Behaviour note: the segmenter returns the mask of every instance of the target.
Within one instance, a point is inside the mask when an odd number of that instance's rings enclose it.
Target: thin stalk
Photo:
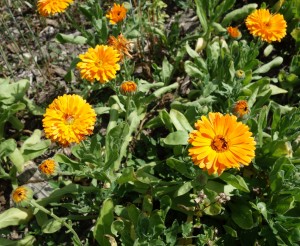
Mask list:
[[[42,52],[42,48],[41,43],[40,43],[38,38],[34,35],[34,31],[32,30],[30,25],[28,23],[25,17],[24,20],[27,27],[32,35],[33,38],[37,44],[41,53],[42,54],[47,56],[45,57],[48,61],[49,57],[47,52],[46,54]],[[19,4],[20,4],[22,3],[18,0]]]
[[[1,46],[0,45],[0,50],[1,56],[3,59],[11,75],[13,74],[13,71],[8,61],[7,60],[6,54],[5,53]],[[1,138],[3,134],[1,133],[0,139]],[[1,128],[2,130],[4,129],[2,128]]]
[[[131,95],[128,95],[126,101],[126,106],[125,119],[126,123],[128,121],[129,111],[130,113],[130,109],[131,103],[130,105],[131,99]]]
[[[33,207],[36,208],[41,211],[47,214],[53,218],[57,221],[64,225],[73,235],[74,236],[76,245],[82,245],[82,244],[79,237],[70,224],[69,224],[64,220],[57,216],[51,211],[50,211],[44,207],[38,204],[35,200],[31,200],[30,202]]]
[[[37,62],[34,58],[34,54],[32,52],[26,39],[23,34],[23,31],[22,31],[17,23],[18,23],[10,9],[7,3],[7,1],[5,1],[6,5],[11,16],[15,24],[15,26],[20,34],[23,41],[28,51],[33,59],[34,62],[36,66],[39,71],[41,76],[46,80],[43,73],[42,72],[40,67]],[[12,38],[9,32],[8,33],[8,34],[13,43],[15,44],[19,47],[14,40],[13,36]],[[23,56],[23,61],[27,61],[26,60],[24,57],[23,53],[21,53],[22,58]],[[5,23],[3,22],[1,23],[4,23],[6,30],[7,28],[7,27]],[[20,50],[21,52],[21,49]]]
[[[89,36],[85,30],[82,26],[78,25],[78,23],[74,21],[74,19],[70,16],[68,12],[65,12],[65,15],[70,22],[72,26],[73,27],[81,33],[85,38],[89,39]]]
[[[118,105],[119,104],[114,104],[111,106],[110,113],[110,119],[107,127],[106,134],[107,135],[109,134],[110,130],[114,128],[117,124],[117,122],[119,115],[118,110],[120,109]],[[109,148],[109,139],[110,138],[106,137],[105,144],[105,149],[108,150]],[[107,153],[105,156],[105,162],[107,162],[109,157]]]

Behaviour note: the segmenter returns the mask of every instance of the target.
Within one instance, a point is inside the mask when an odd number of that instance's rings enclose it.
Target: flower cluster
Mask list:
[[[110,23],[114,25],[124,20],[126,16],[127,10],[124,6],[124,4],[121,5],[119,4],[114,3],[114,5],[107,14],[106,16],[110,21]]]
[[[229,201],[231,200],[230,196],[229,196],[222,192],[223,193],[221,193],[217,196],[215,197],[217,198],[215,198],[217,202],[224,204]]]
[[[112,47],[105,45],[98,45],[94,48],[89,48],[87,52],[78,56],[82,60],[77,64],[77,68],[80,69],[80,73],[82,78],[87,80],[92,83],[96,80],[101,83],[105,83],[112,79],[116,77],[116,72],[121,69],[118,63],[120,59],[120,55],[118,51]]]
[[[255,156],[255,147],[256,143],[249,129],[245,124],[238,122],[236,116],[230,115],[229,114],[223,115],[220,113],[209,113],[209,117],[203,116],[195,124],[196,129],[190,133],[189,143],[193,146],[189,150],[189,154],[191,157],[193,162],[201,168],[208,171],[209,174],[214,174],[218,173],[220,175],[225,170],[229,168],[240,168],[242,164],[245,165],[249,165],[252,160]]]
[[[194,199],[195,203],[199,204],[204,202],[204,201],[207,197],[207,196],[202,189],[198,194],[196,198]]]
[[[65,12],[66,8],[75,0],[38,0],[37,5],[38,12],[43,16],[46,17],[53,15],[57,13]]]
[[[122,61],[124,56],[125,55],[130,58],[132,58],[132,57],[129,52],[130,46],[129,48],[130,43],[121,33],[117,38],[113,36],[110,36],[108,40],[108,45],[112,46],[114,48],[119,52],[120,56],[120,61]]]
[[[286,21],[284,19],[283,15],[279,14],[271,14],[269,10],[265,9],[260,9],[256,10],[246,18],[245,22],[246,26],[250,32],[253,36],[257,36],[261,38],[261,40],[268,42],[279,41],[286,35],[286,31],[287,25]]]
[[[46,137],[53,141],[58,143],[65,147],[73,143],[78,143],[84,139],[88,135],[92,134],[94,126],[96,119],[96,114],[91,105],[86,102],[83,98],[78,95],[64,95],[60,96],[52,102],[46,110],[43,120],[43,125]]]

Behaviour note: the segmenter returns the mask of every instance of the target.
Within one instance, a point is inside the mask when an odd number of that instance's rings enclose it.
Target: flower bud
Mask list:
[[[229,26],[228,28],[227,26],[227,31],[231,38],[238,39],[242,36],[241,33],[237,27],[233,27]]]
[[[244,79],[245,77],[245,72],[242,70],[236,70],[235,74],[236,78],[240,79]]]
[[[127,81],[123,82],[120,86],[120,91],[122,95],[126,95],[129,96],[135,94],[135,93],[137,90],[137,84],[135,82],[131,81]]]
[[[232,109],[232,113],[239,118],[243,119],[247,117],[249,115],[250,111],[247,101],[243,100],[238,100],[240,101],[235,102]]]
[[[205,38],[200,37],[202,38],[198,38],[195,49],[196,52],[199,53],[206,47],[207,43],[204,39]]]
[[[33,197],[33,193],[32,189],[26,186],[19,186],[19,187],[15,189],[12,193],[12,199],[14,203],[18,206],[23,207],[28,206]]]
[[[59,168],[59,165],[52,159],[48,159],[44,161],[39,165],[38,169],[42,175],[44,175],[48,178],[52,176],[56,176],[58,172]]]

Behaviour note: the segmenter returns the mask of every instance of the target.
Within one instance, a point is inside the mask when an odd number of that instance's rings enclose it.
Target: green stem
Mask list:
[[[82,246],[82,244],[79,237],[70,224],[69,224],[64,220],[55,215],[52,211],[50,211],[44,207],[38,204],[35,200],[31,200],[31,205],[41,211],[47,214],[62,224],[73,234],[75,241],[76,245],[80,245]]]
[[[125,121],[127,122],[130,110],[130,107],[131,97],[129,94],[127,97],[126,104],[126,108]]]
[[[113,104],[111,107],[110,112],[110,119],[107,128],[106,133],[107,137],[109,133],[117,124],[117,122],[119,115],[118,110],[120,109],[118,105],[117,104]],[[108,150],[109,148],[109,138],[106,138],[105,143],[105,149]],[[105,162],[107,162],[109,157],[107,153],[105,157]]]

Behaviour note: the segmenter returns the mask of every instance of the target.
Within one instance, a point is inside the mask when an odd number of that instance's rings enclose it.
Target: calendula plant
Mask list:
[[[57,95],[39,115],[40,125],[29,138],[20,138],[18,145],[2,131],[1,177],[9,180],[12,187],[11,199],[17,207],[10,207],[0,213],[0,232],[6,238],[0,239],[0,244],[13,244],[8,232],[13,225],[22,237],[16,244],[41,245],[41,240],[50,245],[180,245],[296,245],[299,241],[299,152],[300,110],[292,92],[299,89],[298,79],[288,84],[291,74],[297,74],[297,56],[288,50],[290,60],[285,60],[287,56],[276,43],[287,42],[290,24],[287,17],[293,1],[284,1],[247,4],[233,0],[193,1],[157,1],[119,2],[38,0],[35,8],[41,16],[49,18],[63,16],[77,33],[73,34],[59,33],[55,39],[62,44],[73,43],[81,52],[73,60],[65,77],[68,92]],[[17,102],[25,100],[20,110],[35,112],[35,108],[26,97],[24,88],[18,93],[9,93],[8,99],[0,91],[1,107],[7,111],[3,125],[19,130],[16,115],[19,110],[10,110]],[[51,188],[39,196],[46,188],[32,190],[30,184],[21,183],[19,175],[31,160],[43,181]],[[13,148],[7,146],[7,141],[14,142]],[[183,7],[178,11],[173,8],[176,4]],[[21,82],[16,82],[6,86],[17,86]],[[285,66],[290,66],[288,75]],[[21,95],[15,100],[14,95]]]

